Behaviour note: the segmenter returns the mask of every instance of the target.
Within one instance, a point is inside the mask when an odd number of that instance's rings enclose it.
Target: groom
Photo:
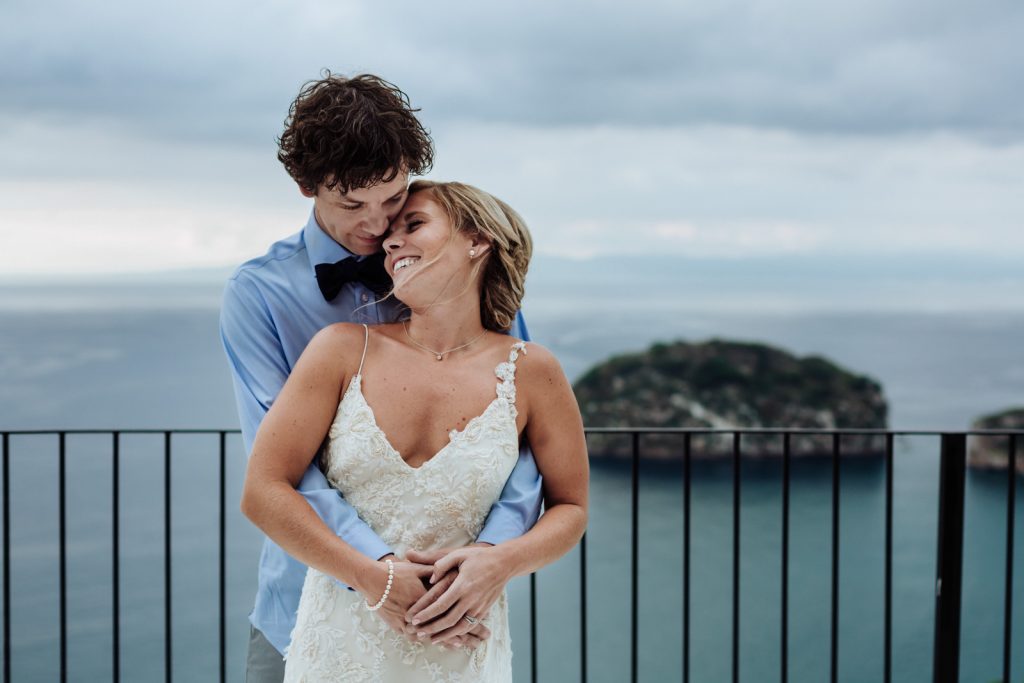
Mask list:
[[[299,232],[272,244],[266,254],[242,264],[227,282],[220,320],[221,337],[231,369],[246,453],[250,451],[259,426],[307,343],[318,330],[335,322],[378,323],[396,319],[394,298],[374,304],[391,287],[382,265],[381,244],[389,224],[405,202],[409,177],[429,171],[433,158],[432,140],[415,116],[406,95],[395,86],[373,75],[345,78],[329,74],[304,86],[291,106],[277,156],[313,206],[307,222]],[[500,572],[488,571],[485,563],[469,563],[440,577],[454,562],[441,560],[441,553],[410,554],[424,583],[394,593],[419,596],[415,604],[401,605],[390,601],[378,613],[397,631],[410,634],[441,631],[458,643],[475,646],[490,633],[458,608],[501,589]],[[288,646],[306,569],[266,538],[259,563],[258,590],[252,613],[246,679],[249,683],[280,682],[284,676],[282,654]],[[499,543],[524,534],[538,518],[541,494],[540,478],[530,452],[524,449],[499,501],[493,508],[477,541],[482,545]],[[395,555],[330,484],[314,464],[308,470],[298,488],[323,521],[350,545],[375,560]],[[520,316],[511,334],[528,339]],[[413,624],[433,618],[432,629]],[[435,574],[436,583],[428,590],[425,580]]]

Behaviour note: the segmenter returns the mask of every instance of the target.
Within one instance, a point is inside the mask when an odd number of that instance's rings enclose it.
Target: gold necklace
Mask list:
[[[427,351],[436,357],[436,361],[442,361],[445,355],[460,349],[467,347],[479,339],[488,331],[485,329],[478,335],[464,344],[442,351],[436,351],[418,342],[410,333],[407,319],[403,324],[408,337],[413,344],[423,350]]]

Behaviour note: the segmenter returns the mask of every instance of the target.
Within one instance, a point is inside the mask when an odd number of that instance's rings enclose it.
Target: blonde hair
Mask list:
[[[418,192],[428,192],[444,211],[452,224],[452,237],[461,232],[478,235],[491,246],[483,261],[480,298],[482,323],[485,328],[494,331],[506,332],[511,328],[525,293],[525,279],[532,252],[532,241],[529,231],[520,215],[503,201],[486,192],[465,183],[416,180],[409,186],[409,197]]]

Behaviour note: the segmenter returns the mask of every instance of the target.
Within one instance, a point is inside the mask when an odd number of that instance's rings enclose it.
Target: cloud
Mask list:
[[[825,241],[825,229],[802,225],[758,222],[643,222],[601,221],[574,221],[559,226],[538,240],[538,253],[576,260],[585,260],[611,255],[683,256],[690,258],[758,259],[793,254],[810,254]]]
[[[135,184],[95,182],[62,187],[57,198],[52,185],[41,183],[1,184],[4,200],[0,205],[3,222],[0,226],[0,272],[7,276],[52,273],[57,274],[142,273],[156,270],[225,266],[260,254],[273,241],[302,228],[309,208],[304,206],[288,210],[288,203],[273,209],[263,206],[245,208],[199,198],[188,201],[187,193],[154,193]]]
[[[171,5],[117,1],[96,5],[61,0],[42,4],[13,0],[0,8],[0,111],[9,115],[109,121],[170,137],[258,143],[272,139],[299,84],[326,66],[342,72],[376,71],[405,87],[434,126],[466,121],[539,126],[666,126],[717,124],[823,133],[879,134],[950,130],[1001,141],[1019,140],[1024,130],[1024,95],[1018,81],[1024,31],[1024,5],[1014,0],[917,0],[822,3],[809,0],[726,0],[714,3],[679,3],[651,0],[626,6],[606,1],[551,3],[529,0],[511,5],[457,3],[452,0],[387,5],[319,0],[211,3],[187,0]]]
[[[470,180],[508,200],[522,212],[535,231],[541,251],[549,235],[556,249],[585,253],[613,253],[641,240],[648,249],[659,226],[674,226],[675,236],[664,248],[683,250],[687,239],[710,251],[744,253],[810,250],[822,253],[886,253],[955,250],[967,256],[1024,247],[1024,201],[1017,184],[1024,163],[1024,145],[994,146],[947,134],[907,136],[808,136],[738,127],[536,129],[506,126],[464,126],[438,136],[439,155],[437,177]]]
[[[759,259],[776,256],[859,259],[867,267],[880,256],[914,258],[942,254],[979,262],[1024,251],[1024,197],[1019,191],[1024,145],[994,146],[947,134],[908,136],[809,136],[739,127],[682,127],[666,129],[608,127],[542,128],[501,124],[467,124],[439,129],[435,179],[468,181],[503,198],[523,214],[533,233],[537,252],[578,259],[655,253],[700,258]],[[310,210],[276,160],[272,145],[261,150],[147,140],[79,126],[67,129],[15,127],[0,136],[9,158],[32,168],[32,173],[0,175],[0,273],[93,272],[170,268],[229,265],[263,252],[270,242],[300,229]],[[28,130],[41,139],[27,146],[18,141]]]
[[[406,89],[438,143],[435,178],[467,180],[503,197],[524,214],[535,233],[538,252],[581,259],[651,251],[707,258],[755,259],[773,255],[854,256],[944,254],[980,261],[1024,249],[1024,201],[1018,188],[1024,168],[1024,91],[1017,82],[1024,57],[1024,5],[1014,0],[869,0],[823,3],[810,0],[725,0],[713,3],[572,1],[563,3],[403,3],[384,6],[350,0],[271,0],[259,3],[182,1],[172,5],[120,0],[98,4],[12,0],[0,6],[0,272],[121,271],[127,261],[139,269],[235,264],[302,225],[308,210],[275,158],[275,138],[299,85],[326,67],[345,73],[378,72]]]
[[[652,245],[659,249],[680,250],[692,255],[728,256],[733,255],[758,256],[793,253],[809,253],[823,241],[821,232],[812,226],[787,223],[754,222],[698,226],[691,223],[671,222],[654,224],[648,228]]]

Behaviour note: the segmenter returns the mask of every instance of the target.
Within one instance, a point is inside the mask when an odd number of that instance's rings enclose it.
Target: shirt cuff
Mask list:
[[[488,543],[492,545],[497,545],[503,542],[522,536],[524,532],[520,525],[511,519],[498,517],[487,524],[476,539],[479,542]]]

